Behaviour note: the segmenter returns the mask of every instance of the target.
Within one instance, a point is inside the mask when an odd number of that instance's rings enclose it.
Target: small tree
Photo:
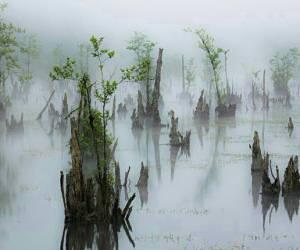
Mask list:
[[[194,81],[195,81],[196,76],[195,73],[196,68],[194,64],[194,58],[190,58],[187,64],[184,68],[185,72],[185,85],[186,85],[188,89],[189,91],[189,89]]]
[[[12,24],[5,21],[2,16],[3,12],[7,6],[6,4],[0,4],[0,94],[2,101],[3,99],[8,100],[5,91],[6,87],[5,84],[10,74],[14,73],[20,66],[17,58],[17,54],[19,50],[19,43],[17,38],[19,34],[25,31],[21,29]]]
[[[293,77],[295,72],[295,68],[299,59],[300,53],[298,49],[297,48],[293,48],[291,49],[290,49],[286,52],[278,52],[274,55],[270,61],[271,71],[271,78],[273,82],[275,91],[278,93],[282,93],[282,92],[286,94],[288,91],[288,83]]]
[[[214,44],[214,38],[207,33],[203,28],[193,29],[189,28],[185,31],[193,33],[197,36],[198,40],[198,47],[204,51],[213,71],[213,80],[215,84],[218,102],[218,105],[222,104],[221,91],[220,93],[219,83],[220,79],[221,63],[220,55],[223,51],[223,49],[219,48],[217,48]]]
[[[24,66],[19,77],[19,81],[22,83],[23,91],[27,92],[29,86],[29,82],[33,79],[33,74],[31,68],[33,60],[37,58],[39,54],[38,42],[36,36],[34,35],[25,35],[20,43],[20,51],[23,56],[24,56],[24,61],[23,59]]]
[[[128,44],[127,49],[134,52],[136,56],[136,63],[138,71],[137,77],[134,79],[138,82],[142,82],[146,87],[146,110],[149,111],[151,103],[150,96],[150,81],[153,80],[152,72],[153,70],[152,65],[153,67],[153,57],[152,59],[153,48],[155,47],[155,43],[149,40],[147,36],[144,34],[139,32],[135,32],[133,36],[128,42]]]

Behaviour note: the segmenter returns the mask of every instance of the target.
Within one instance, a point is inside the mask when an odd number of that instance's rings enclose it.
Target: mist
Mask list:
[[[217,0],[158,1],[132,0],[6,0],[7,7],[0,7],[0,249],[79,249],[123,250],[136,249],[182,250],[219,249],[296,249],[300,246],[299,233],[300,176],[298,168],[300,112],[300,30],[299,1]]]

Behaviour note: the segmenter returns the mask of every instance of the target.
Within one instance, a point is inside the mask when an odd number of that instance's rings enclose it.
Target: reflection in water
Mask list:
[[[142,129],[132,129],[132,133],[137,142],[138,148],[139,153],[140,153],[141,147],[141,139],[143,131]]]
[[[171,178],[172,182],[174,180],[175,168],[177,158],[179,150],[179,146],[171,146],[170,149],[170,155],[171,171]]]
[[[210,163],[208,172],[205,178],[200,184],[199,191],[198,196],[199,194],[200,199],[203,199],[204,197],[208,192],[207,192],[209,188],[213,186],[217,177],[219,168],[219,165],[217,165],[218,155],[219,155],[218,148],[219,143],[220,139],[224,138],[226,133],[226,128],[225,126],[220,124],[221,123],[216,123],[217,127],[216,128],[215,142],[213,146],[213,151],[211,158],[211,163]]]
[[[277,211],[279,203],[279,195],[275,195],[265,194],[262,193],[262,197],[261,202],[262,207],[263,223],[263,231],[265,234],[265,222],[268,211],[270,211],[269,214],[269,224],[271,224],[271,219],[272,213],[275,207],[275,211]]]
[[[252,197],[253,205],[255,208],[257,207],[260,193],[261,186],[262,182],[262,178],[263,174],[261,171],[253,171],[251,172],[252,178]]]
[[[69,250],[79,250],[94,249],[109,250],[118,249],[118,236],[119,228],[113,228],[113,226],[109,226],[104,228],[97,224],[87,223],[71,223],[66,225],[63,232],[60,248],[62,250],[64,249]]]
[[[139,195],[141,203],[141,208],[143,208],[143,205],[146,204],[147,204],[148,200],[148,186],[142,187],[144,186],[139,186],[137,187],[138,189]]]
[[[197,120],[194,120],[194,124],[196,128],[196,131],[202,148],[204,144],[203,143],[203,128],[205,132],[207,135],[209,131],[209,122],[207,121],[201,121],[201,122]]]
[[[132,211],[132,207],[128,207],[128,213],[124,218],[122,214],[126,208],[122,211],[118,208],[113,208],[119,210],[115,213],[119,216],[112,216],[111,221],[109,224],[97,222],[74,222],[66,223],[63,231],[60,245],[60,249],[73,250],[98,249],[99,250],[110,250],[119,249],[119,244],[118,233],[120,233],[122,227],[130,243],[135,247],[135,243],[131,235],[132,229],[131,225],[129,221],[129,217]]]
[[[152,138],[154,147],[155,161],[156,168],[157,172],[157,176],[159,183],[161,180],[161,169],[160,154],[160,150],[159,146],[160,136],[161,129],[159,128],[155,128],[157,129],[152,129]]]
[[[5,162],[4,158],[0,156],[0,205],[1,203],[0,210],[0,217],[6,217],[7,215],[11,215],[13,211],[13,200],[15,196],[15,190],[16,174],[12,166],[8,166]]]
[[[201,124],[200,124],[196,122],[195,123],[196,130],[200,143],[200,144],[203,149],[203,133]]]
[[[293,218],[293,217],[295,214],[298,215],[299,205],[299,195],[295,194],[287,194],[285,195],[284,196],[284,205],[288,215],[290,222],[292,222]]]

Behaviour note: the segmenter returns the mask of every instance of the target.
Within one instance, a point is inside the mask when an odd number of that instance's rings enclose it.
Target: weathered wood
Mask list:
[[[129,208],[131,207],[131,203],[132,203],[136,196],[135,192],[128,200],[122,212],[122,217],[125,218],[126,218],[127,214],[128,216]]]
[[[125,177],[123,186],[126,187],[127,187],[128,182],[128,178],[130,171],[131,167],[130,169],[130,165],[128,169],[125,173]]]
[[[203,91],[202,89],[201,94],[198,100],[196,108],[194,112],[194,118],[195,120],[204,121],[208,121],[209,119],[209,106],[207,102],[206,103],[206,98],[204,96],[204,89]]]
[[[64,184],[64,176],[63,171],[60,171],[60,185],[61,191],[63,202],[65,214],[66,216],[67,210],[65,197]]]

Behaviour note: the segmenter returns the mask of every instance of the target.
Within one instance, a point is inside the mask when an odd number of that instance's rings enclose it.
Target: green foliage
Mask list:
[[[17,54],[19,51],[18,35],[25,32],[24,30],[17,27],[11,23],[6,22],[3,18],[2,14],[6,7],[6,4],[0,4],[0,79],[1,87],[4,88],[5,81],[6,81],[10,73],[16,70],[20,67],[17,57]],[[1,90],[1,93],[4,93],[4,90]]]
[[[198,40],[198,47],[204,51],[208,60],[209,60],[211,67],[213,71],[214,80],[218,97],[218,102],[222,101],[221,100],[220,92],[218,84],[220,79],[221,63],[220,54],[223,53],[223,49],[221,48],[216,47],[214,43],[214,38],[207,33],[203,28],[199,28],[195,29],[188,28],[184,30],[187,32],[190,32],[196,35]]]
[[[147,36],[144,34],[140,32],[134,32],[134,34],[132,38],[128,41],[128,44],[127,49],[132,51],[136,54],[138,63],[140,63],[146,58],[151,60],[151,54],[155,45],[155,43],[149,40]]]
[[[122,76],[124,76],[126,80],[134,81],[139,82],[144,82],[145,84],[149,84],[149,81],[153,78],[151,77],[152,73],[152,53],[155,46],[155,43],[149,40],[147,36],[145,34],[138,32],[134,32],[134,34],[132,38],[128,41],[128,44],[127,49],[134,52],[136,56],[136,64],[131,68],[125,69],[123,73],[126,73]]]
[[[102,70],[106,61],[114,57],[115,53],[115,51],[102,48],[103,44],[104,37],[100,37],[96,38],[97,37],[93,36],[90,38],[90,42],[92,46],[92,51],[91,53],[94,58],[98,59],[99,65],[98,65],[101,71]]]
[[[100,71],[101,79],[100,78],[101,85],[101,89],[97,88],[96,87],[95,95],[96,97],[99,101],[105,108],[105,106],[110,100],[112,96],[116,90],[119,83],[121,83],[115,80],[109,79],[104,79],[104,68],[105,64],[108,60],[113,58],[115,55],[115,51],[106,49],[103,48],[103,42],[104,38],[102,37],[97,38],[93,35],[90,39],[90,40],[92,47],[92,56],[98,60],[98,67]]]
[[[75,60],[68,57],[66,60],[66,61],[62,66],[56,65],[52,68],[54,69],[49,73],[49,77],[50,77],[52,81],[57,80],[67,79],[71,80],[75,80],[79,79],[79,73],[76,73],[74,68],[76,63],[76,61]]]
[[[83,115],[80,121],[81,131],[80,129],[79,138],[80,146],[81,150],[85,156],[89,158],[93,158],[95,154],[93,140],[93,135],[89,122],[89,118],[88,116],[89,112],[86,107],[83,112]],[[104,157],[104,151],[103,153],[104,145],[103,146],[104,139],[103,137],[104,131],[102,119],[102,113],[97,110],[93,108],[91,110],[93,118],[94,118],[93,123],[94,123],[96,138],[96,143],[98,144],[98,148],[100,152],[100,158],[103,159]],[[106,130],[106,155],[110,155],[110,147],[112,143],[112,138],[110,134]]]
[[[23,55],[24,56],[23,63],[24,64],[18,77],[19,81],[20,82],[23,89],[23,90],[28,89],[30,80],[32,80],[33,76],[33,74],[31,70],[31,65],[33,60],[37,58],[39,54],[39,51],[37,39],[35,35],[26,35],[25,33],[25,35],[20,43],[20,49],[21,55]]]
[[[151,62],[150,61],[145,59],[138,64],[137,65],[133,65],[129,67],[121,69],[122,76],[122,80],[133,81],[137,82],[144,81],[148,79],[149,71]]]
[[[271,74],[271,78],[273,81],[274,86],[275,90],[288,90],[288,83],[293,77],[295,73],[295,69],[297,64],[299,60],[300,53],[298,49],[296,48],[292,48],[285,52],[278,52],[274,55],[270,61],[272,76]]]

